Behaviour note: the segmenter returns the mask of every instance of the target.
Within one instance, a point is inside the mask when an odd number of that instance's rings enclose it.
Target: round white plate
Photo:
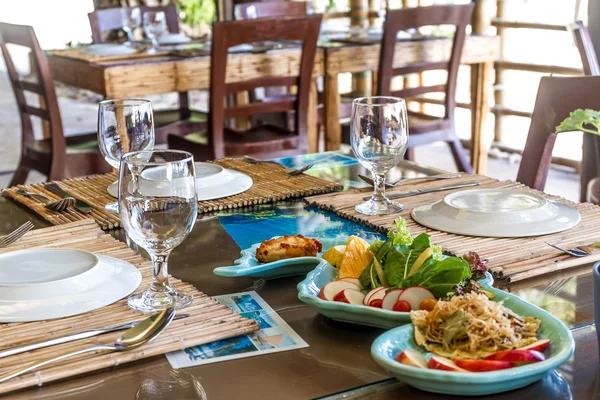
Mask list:
[[[133,48],[127,46],[116,44],[95,44],[87,47],[82,50],[81,53],[102,56],[119,55],[123,55],[134,54],[137,50]]]
[[[139,287],[142,278],[139,269],[124,261],[105,256],[97,255],[99,262],[95,268],[100,269],[105,279],[87,279],[89,286],[76,287],[81,290],[73,291],[70,285],[56,281],[55,295],[49,297],[24,300],[14,300],[7,298],[4,291],[0,291],[0,322],[4,323],[13,322],[23,322],[44,320],[67,317],[91,311],[111,304],[127,296]]]
[[[191,38],[188,37],[183,34],[177,33],[169,33],[161,35],[158,39],[158,43],[162,45],[179,44],[183,43],[187,43],[191,41]]]
[[[226,169],[225,171],[232,177],[226,184],[221,184],[213,186],[203,187],[198,186],[197,190],[198,194],[198,201],[212,200],[235,195],[244,192],[253,186],[253,181],[251,177],[235,170],[230,170]]]
[[[514,189],[477,189],[462,191],[448,195],[443,199],[433,203],[415,207],[411,214],[413,219],[420,224],[436,230],[463,235],[490,237],[517,237],[536,236],[554,233],[566,230],[578,224],[581,217],[577,210],[561,203],[548,200],[536,194]]]

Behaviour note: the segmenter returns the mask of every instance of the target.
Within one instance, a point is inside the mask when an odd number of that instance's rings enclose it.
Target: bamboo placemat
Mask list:
[[[86,48],[84,47],[80,48],[76,48],[56,50],[52,50],[53,54],[58,56],[77,59],[88,62],[98,62],[111,61],[135,59],[150,58],[168,55],[171,51],[171,50],[158,51],[150,54],[146,51],[131,54],[109,55],[103,55],[89,54],[82,51]]]
[[[206,213],[274,202],[291,198],[308,196],[340,190],[342,186],[322,179],[305,174],[290,176],[284,172],[284,167],[270,163],[258,164],[250,164],[238,159],[229,158],[214,161],[218,164],[226,168],[243,172],[252,178],[254,183],[250,189],[237,195],[215,200],[199,202],[199,213]],[[34,211],[54,225],[59,225],[91,218],[97,222],[103,230],[107,230],[120,227],[120,217],[103,209],[106,205],[117,200],[107,193],[107,186],[117,179],[117,175],[113,173],[66,179],[57,182],[63,190],[77,198],[86,202],[92,206],[92,212],[88,214],[82,213],[71,206],[67,211],[60,213],[46,209],[40,200],[17,194],[17,189],[23,189],[34,193],[41,194],[51,199],[60,198],[44,188],[42,184],[35,184],[27,186],[21,185],[3,190],[3,193]]]
[[[253,321],[232,313],[228,307],[220,304],[191,285],[171,277],[169,282],[176,288],[194,294],[193,304],[181,311],[190,315],[186,318],[173,321],[165,331],[153,341],[137,349],[125,352],[108,352],[89,353],[41,368],[35,372],[29,373],[0,384],[0,393],[16,390],[103,369],[185,348],[241,335],[258,330],[257,324]],[[124,260],[138,267],[143,277],[140,288],[148,287],[152,278],[152,265],[121,242],[101,231],[91,219],[62,226],[31,231],[11,247],[0,249],[0,253],[37,247],[76,248]],[[20,323],[0,324],[0,347],[9,348],[21,344],[40,341],[71,334],[93,328],[119,324],[144,318],[144,314],[136,312],[127,306],[127,298],[110,305],[81,315],[47,321]],[[0,359],[0,375],[30,362],[37,361],[93,345],[113,343],[122,331],[20,354]]]
[[[600,207],[587,203],[574,203],[565,199],[534,190],[514,181],[500,181],[484,176],[473,175],[433,182],[411,183],[388,191],[388,193],[410,189],[439,187],[472,180],[479,180],[482,184],[475,188],[505,188],[520,189],[539,194],[546,198],[570,205],[581,213],[581,222],[576,226],[566,231],[537,237],[513,238],[490,238],[465,236],[436,231],[417,224],[411,217],[412,208],[442,199],[453,191],[445,191],[414,196],[396,200],[405,205],[405,210],[400,213],[386,216],[368,216],[357,213],[354,208],[367,193],[354,191],[316,196],[305,199],[307,203],[323,209],[334,211],[339,215],[363,224],[382,232],[388,232],[392,227],[392,222],[399,216],[404,218],[413,235],[425,232],[430,234],[434,243],[440,245],[446,250],[460,254],[473,250],[486,260],[488,266],[496,277],[504,279],[509,282],[513,282],[573,268],[600,260],[600,250],[587,257],[579,258],[572,257],[552,248],[543,242],[547,241],[565,248],[570,248],[581,245],[587,245],[600,240],[598,225],[600,221]],[[455,191],[475,189],[471,187]]]

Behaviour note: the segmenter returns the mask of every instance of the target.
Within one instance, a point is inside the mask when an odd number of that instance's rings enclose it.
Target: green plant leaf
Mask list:
[[[429,258],[416,273],[407,279],[402,280],[398,287],[403,288],[414,286],[421,286],[431,291],[436,298],[442,298],[463,280],[471,277],[471,272],[468,263],[463,259],[456,257],[448,257],[443,260],[439,261]]]

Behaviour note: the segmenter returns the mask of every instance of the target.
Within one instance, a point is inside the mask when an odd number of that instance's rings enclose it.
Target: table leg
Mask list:
[[[487,117],[490,111],[489,104],[490,80],[491,71],[493,67],[491,62],[483,62],[485,63],[473,64],[471,68],[471,150],[470,155],[474,173],[481,174],[486,174],[488,152],[489,146],[485,137],[485,132]]]
[[[340,105],[341,101],[338,84],[338,74],[325,73],[324,94],[324,112],[325,145],[326,151],[334,151],[339,150],[341,143],[341,127],[339,122],[340,116]]]
[[[309,100],[307,120],[308,151],[310,153],[314,153],[319,152],[319,133],[317,127],[317,94],[318,96],[316,81],[313,79],[310,90],[309,96]]]

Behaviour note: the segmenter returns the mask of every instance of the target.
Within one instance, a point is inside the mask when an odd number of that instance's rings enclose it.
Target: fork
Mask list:
[[[7,235],[0,238],[0,248],[6,247],[14,243],[26,234],[30,230],[34,227],[33,223],[30,221],[28,221]]]
[[[544,292],[549,294],[555,296],[559,295],[567,284],[573,280],[573,277],[572,277],[560,280],[549,283],[543,290]]]
[[[575,257],[585,257],[590,255],[593,251],[593,247],[591,246],[579,246],[572,249],[565,249],[549,242],[545,241],[546,244],[558,250]]]
[[[283,171],[285,172],[290,176],[295,176],[301,174],[306,171],[310,169],[315,165],[313,164],[308,164],[300,169],[288,168],[285,170]]]

